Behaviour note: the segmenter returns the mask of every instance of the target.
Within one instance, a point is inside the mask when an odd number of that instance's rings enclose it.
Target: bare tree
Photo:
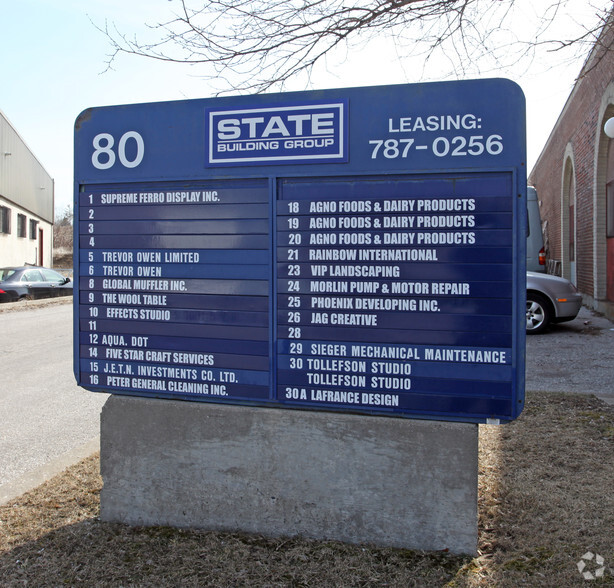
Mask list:
[[[68,205],[64,210],[64,211],[56,216],[53,228],[54,244],[54,248],[63,252],[72,252],[73,246],[73,211],[72,206]]]
[[[402,53],[422,56],[425,64],[434,56],[445,57],[458,77],[479,70],[479,62],[486,59],[493,70],[507,67],[532,54],[538,47],[558,50],[585,44],[588,48],[595,42],[611,10],[612,0],[443,0],[172,0],[170,20],[147,26],[150,40],[127,34],[108,23],[100,28],[112,42],[109,68],[120,54],[131,54],[169,62],[210,66],[206,78],[215,79],[226,89],[255,92],[265,91],[273,87],[282,88],[289,79],[301,74],[309,77],[314,67],[334,51],[342,48],[348,51],[380,34],[392,37]],[[576,36],[564,39],[547,37],[552,27],[572,3],[577,8],[578,3],[585,4],[593,18],[592,22],[580,23]],[[532,15],[522,13],[537,3],[541,6]]]

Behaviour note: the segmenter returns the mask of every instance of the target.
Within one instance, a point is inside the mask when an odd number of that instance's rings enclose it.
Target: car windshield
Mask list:
[[[11,268],[0,268],[0,281],[6,281],[10,279],[11,277],[15,275],[16,271],[15,269]]]

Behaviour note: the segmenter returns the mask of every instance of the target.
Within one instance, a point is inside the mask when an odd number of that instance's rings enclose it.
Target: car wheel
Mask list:
[[[537,293],[527,293],[526,308],[526,330],[527,334],[537,334],[541,333],[547,329],[551,320],[551,313],[550,306],[546,298]]]

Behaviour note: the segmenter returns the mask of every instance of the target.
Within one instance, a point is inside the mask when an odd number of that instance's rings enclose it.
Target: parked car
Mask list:
[[[566,279],[552,275],[528,271],[526,275],[526,298],[526,334],[536,334],[544,332],[551,324],[573,320],[577,315],[581,307],[582,298],[573,284]]]
[[[23,266],[19,267],[8,267],[0,268],[0,302],[5,302],[73,295],[73,284],[70,279],[51,269],[34,266]]]

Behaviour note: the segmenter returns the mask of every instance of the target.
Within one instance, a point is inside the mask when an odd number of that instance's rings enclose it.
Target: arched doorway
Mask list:
[[[614,81],[608,87],[603,96],[598,119],[598,125],[596,129],[595,160],[595,170],[593,190],[593,247],[594,299],[600,309],[610,317],[614,315],[614,140],[608,138],[604,130],[604,125],[606,121],[614,116]]]
[[[561,243],[561,249],[563,265],[563,276],[570,280],[572,283],[577,284],[576,262],[576,194],[575,173],[572,157],[566,157],[563,176],[563,187],[561,213],[561,232],[562,236]]]

